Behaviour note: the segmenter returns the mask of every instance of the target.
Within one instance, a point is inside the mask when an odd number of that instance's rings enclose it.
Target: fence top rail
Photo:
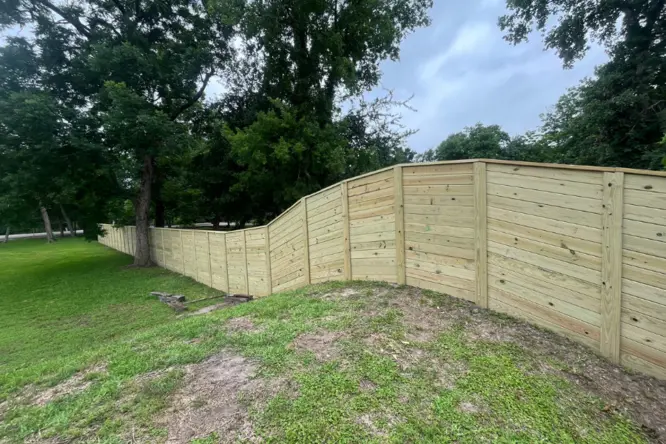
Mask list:
[[[442,161],[419,163],[400,164],[400,166],[440,165],[450,164],[483,162],[487,163],[546,168],[577,170],[587,171],[610,172],[622,172],[630,174],[634,174],[654,176],[666,177],[666,171],[649,170],[618,167],[607,167],[582,165],[547,163],[491,159],[478,158],[480,159],[471,159],[448,161]],[[352,178],[352,180],[357,178]]]

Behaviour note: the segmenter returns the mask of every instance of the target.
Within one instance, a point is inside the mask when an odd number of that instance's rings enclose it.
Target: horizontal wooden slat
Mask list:
[[[542,191],[524,188],[520,188],[489,183],[487,186],[488,195],[507,198],[536,203],[545,203],[557,207],[573,209],[581,211],[591,212],[597,214],[601,214],[602,206],[601,200],[568,195],[547,191]]]
[[[521,281],[504,277],[500,277],[491,275],[489,278],[489,288],[493,288],[501,292],[511,294],[528,300],[543,307],[544,309],[556,311],[563,314],[597,327],[601,327],[601,318],[598,305],[591,310],[581,307],[580,300],[574,301],[580,304],[573,304],[563,298],[559,298],[557,293],[546,293],[521,285]]]
[[[428,233],[466,238],[474,238],[474,228],[459,227],[453,226],[434,225],[411,223],[405,223],[405,232]]]
[[[579,182],[592,185],[601,186],[603,177],[601,172],[586,171],[578,170],[570,170],[558,168],[547,168],[536,166],[506,165],[487,163],[487,172],[495,172],[509,174],[519,176],[528,176],[528,181],[530,177],[553,179],[551,180],[564,181]]]
[[[444,185],[448,184],[452,185],[471,184],[473,183],[473,174],[448,175],[434,174],[432,175],[410,175],[404,176],[403,181],[404,186],[436,185]]]
[[[434,282],[412,276],[407,273],[406,282],[409,285],[442,293],[455,297],[471,301],[475,301],[475,293],[472,291],[454,287],[449,285],[444,281],[438,281]]]
[[[494,172],[488,171],[487,176],[488,183],[520,188],[531,189],[569,195],[601,200],[602,196],[602,184],[595,185],[565,180],[559,180],[541,177],[525,176],[500,172]]]
[[[454,196],[465,196],[473,194],[473,185],[424,185],[422,186],[404,186],[403,188],[405,196],[412,195]]]
[[[489,309],[508,314],[517,318],[526,320],[533,323],[566,336],[591,348],[598,348],[599,340],[599,330],[595,327],[585,328],[586,326],[572,319],[573,322],[554,322],[546,317],[541,317],[536,315],[533,310],[526,309],[522,307],[517,307],[508,303],[503,299],[489,298]],[[570,328],[572,323],[577,327],[575,331]],[[565,326],[560,325],[565,323]]]
[[[473,281],[475,278],[475,270],[466,269],[461,267],[449,266],[421,260],[407,259],[406,262],[407,269],[420,270],[437,275],[439,275]]]
[[[600,285],[591,283],[587,281],[575,278],[558,272],[543,268],[534,264],[511,258],[489,251],[488,256],[489,270],[495,266],[520,274],[528,276],[534,279],[543,280],[557,287],[562,287],[589,297],[600,298]]]
[[[412,165],[403,167],[403,176],[416,175],[450,174],[471,174],[473,171],[473,163],[456,164],[423,165]]]
[[[487,210],[488,219],[494,219],[551,232],[594,242],[601,242],[601,229],[558,221],[542,217],[525,214],[497,208],[489,206]]]
[[[602,225],[601,214],[594,213],[555,206],[545,203],[538,203],[525,201],[504,197],[489,195],[487,198],[488,205],[496,208],[500,208],[520,213],[533,215],[551,219],[561,222],[566,222],[600,229]]]
[[[657,177],[645,175],[625,174],[624,185],[625,189],[638,190],[650,192],[663,195],[666,194],[666,178],[662,177]]]
[[[601,259],[600,257],[578,252],[571,248],[567,248],[561,245],[557,246],[540,242],[495,230],[488,230],[488,240],[500,244],[509,246],[569,263],[600,271],[601,267]]]

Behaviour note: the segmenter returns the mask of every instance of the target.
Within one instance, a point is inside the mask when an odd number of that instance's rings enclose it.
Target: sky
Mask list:
[[[564,69],[554,50],[545,51],[539,34],[532,35],[529,42],[514,46],[503,40],[497,21],[506,11],[504,0],[436,0],[430,14],[432,23],[430,27],[417,30],[402,42],[400,60],[396,62],[387,61],[382,64],[382,87],[393,90],[397,97],[404,99],[414,95],[411,104],[418,112],[403,111],[403,122],[409,128],[419,130],[408,141],[411,148],[418,152],[435,147],[449,135],[480,122],[484,124],[498,124],[512,136],[537,129],[541,121],[539,115],[549,110],[569,87],[576,86],[583,78],[593,75],[595,66],[606,62],[607,56],[601,47],[593,47],[583,60],[576,63],[573,69]]]

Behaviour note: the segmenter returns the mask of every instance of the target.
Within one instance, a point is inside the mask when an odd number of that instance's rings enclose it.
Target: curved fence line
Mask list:
[[[516,316],[565,335],[592,348],[614,362],[666,379],[666,172],[503,161],[475,160],[399,165],[343,181],[303,198],[267,225],[228,232],[154,228],[150,230],[151,258],[156,264],[223,291],[263,296],[320,282],[335,280],[379,280],[434,290],[471,301],[483,307]],[[107,233],[99,242],[133,256],[135,245],[135,228],[103,225]]]

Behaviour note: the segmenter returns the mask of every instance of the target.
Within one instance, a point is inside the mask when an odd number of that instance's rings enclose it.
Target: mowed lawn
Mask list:
[[[200,442],[558,442],[641,442],[659,439],[663,416],[663,402],[639,394],[664,387],[652,379],[623,373],[574,343],[514,320],[436,293],[378,283],[333,283],[314,286],[195,316],[180,316],[148,294],[155,290],[185,294],[189,300],[218,294],[214,290],[164,270],[128,268],[131,258],[96,244],[70,238],[48,246],[41,239],[0,244],[0,442]],[[592,372],[599,377],[632,380],[634,404],[627,405],[594,381],[579,383],[581,372]]]

